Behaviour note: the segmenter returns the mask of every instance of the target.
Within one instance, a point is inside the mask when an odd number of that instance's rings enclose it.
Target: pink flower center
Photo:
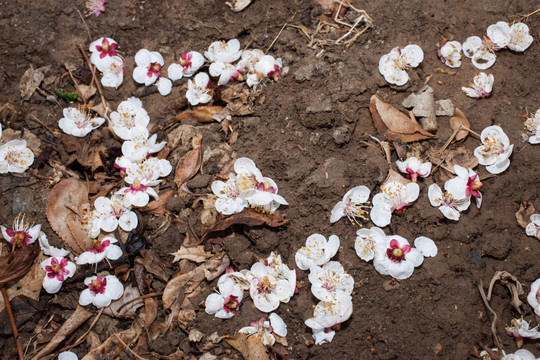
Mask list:
[[[47,272],[47,277],[51,278],[55,278],[60,281],[64,281],[65,280],[65,276],[69,274],[69,272],[66,268],[67,264],[68,264],[68,260],[64,258],[59,262],[56,258],[52,257],[51,264],[45,267],[45,271]]]
[[[92,245],[93,246],[85,250],[87,251],[95,254],[104,252],[106,248],[110,245],[110,240],[105,240],[101,242],[98,240],[93,240]]]
[[[267,182],[261,182],[257,184],[257,190],[262,191],[269,192],[273,194],[274,194],[278,191],[276,189]]]
[[[133,194],[139,192],[145,192],[148,188],[149,186],[142,184],[141,183],[138,179],[134,179],[136,180],[130,185],[129,189],[127,189],[123,192],[126,193],[131,193]]]
[[[149,77],[155,76],[157,77],[161,76],[161,69],[162,65],[156,62],[152,63],[151,62],[148,68],[147,75]]]
[[[97,44],[96,48],[100,53],[100,58],[103,58],[107,56],[115,56],[117,55],[116,50],[118,46],[115,42],[111,44],[107,39],[104,39],[101,46]],[[104,12],[104,7],[103,10]]]
[[[89,287],[90,291],[96,294],[103,294],[105,291],[107,283],[107,279],[106,278],[102,278],[98,276],[97,278],[93,280],[88,284],[88,289]]]
[[[257,287],[258,294],[270,294],[275,286],[275,285],[271,283],[269,277],[267,276],[263,278],[265,279],[259,279]]]
[[[477,174],[474,175],[469,177],[467,183],[467,187],[465,192],[466,196],[471,196],[471,195],[477,198],[480,198],[481,196],[479,192],[484,186],[484,185],[481,181],[477,180]]]
[[[274,66],[274,70],[269,72],[268,72],[267,76],[272,79],[272,80],[277,81],[278,77],[281,73],[281,69],[277,64],[275,65]]]
[[[24,231],[15,231],[12,229],[7,229],[6,231],[8,235],[12,238],[10,242],[13,246],[27,246],[32,238],[32,236],[28,233]]]
[[[419,174],[411,168],[407,167],[406,169],[407,173],[406,178],[412,180],[414,182],[416,182]]]
[[[227,313],[232,312],[236,312],[237,308],[238,310],[239,304],[238,297],[233,295],[230,295],[225,299],[224,308]]]
[[[402,247],[399,246],[399,242],[395,239],[392,239],[390,243],[390,248],[388,248],[386,252],[388,257],[393,261],[398,262],[398,263],[402,261],[407,253],[409,253],[411,249],[410,245],[405,245]]]
[[[179,64],[182,66],[184,71],[188,69],[192,66],[192,56],[194,55],[187,53],[181,53],[180,56],[180,60]]]
[[[331,282],[327,282],[329,281],[323,283],[322,288],[328,291],[329,292],[335,292],[336,290],[336,284]]]

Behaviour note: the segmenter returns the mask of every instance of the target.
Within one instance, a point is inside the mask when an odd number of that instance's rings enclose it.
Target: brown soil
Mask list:
[[[206,151],[229,141],[235,157],[250,156],[266,176],[272,176],[289,205],[278,210],[291,221],[283,228],[239,228],[210,243],[212,252],[224,247],[236,268],[247,268],[258,259],[267,257],[271,251],[278,251],[291,268],[296,268],[293,255],[311,233],[338,234],[342,245],[336,258],[355,279],[354,312],[329,345],[307,346],[312,333],[304,324],[316,302],[310,291],[306,273],[297,269],[298,279],[306,284],[291,300],[276,310],[288,325],[287,348],[291,359],[330,359],[338,355],[344,359],[470,359],[474,346],[492,345],[490,326],[492,317],[482,302],[477,286],[481,280],[485,286],[497,270],[505,270],[516,276],[526,288],[540,276],[538,259],[540,241],[527,236],[514,217],[522,201],[530,201],[539,209],[539,150],[522,139],[524,112],[540,108],[539,87],[540,48],[537,43],[540,15],[533,15],[527,21],[536,40],[525,53],[500,52],[495,65],[487,71],[495,76],[494,92],[488,99],[474,100],[460,92],[479,71],[465,57],[459,70],[448,69],[437,60],[436,50],[445,39],[463,41],[470,35],[482,36],[487,26],[498,21],[513,21],[535,9],[531,1],[407,1],[376,0],[354,5],[366,10],[375,24],[350,47],[331,46],[320,52],[307,47],[307,39],[296,29],[287,26],[269,53],[282,58],[291,71],[277,83],[264,88],[265,103],[255,105],[253,115],[233,118],[231,126],[239,139],[223,133],[219,124],[197,124]],[[515,146],[508,171],[485,180],[484,203],[479,210],[473,204],[457,223],[446,220],[427,200],[427,188],[432,182],[442,183],[439,172],[420,182],[421,198],[402,216],[393,216],[391,232],[411,240],[421,235],[434,239],[440,251],[436,258],[427,258],[410,278],[388,287],[389,277],[380,276],[371,265],[357,258],[353,246],[357,228],[346,221],[329,224],[330,210],[349,188],[364,184],[375,192],[389,170],[384,157],[376,148],[365,144],[375,132],[368,107],[369,98],[375,93],[397,107],[408,93],[420,89],[428,77],[437,99],[449,99],[465,113],[477,133],[491,124],[500,124]],[[322,10],[310,0],[256,0],[241,13],[232,13],[223,0],[163,1],[108,0],[106,13],[85,19],[94,40],[105,35],[119,42],[126,68],[125,82],[118,91],[106,90],[104,94],[114,107],[137,88],[131,77],[135,54],[141,47],[162,52],[167,66],[184,50],[204,51],[214,40],[237,38],[245,45],[266,50],[284,23],[302,24],[314,30]],[[72,92],[73,86],[61,64],[72,66],[81,83],[89,83],[90,76],[77,45],[90,43],[78,12],[84,9],[83,1],[16,1],[3,3],[0,18],[1,43],[0,100],[10,100],[22,106],[25,115],[16,122],[50,145],[50,158],[64,163],[68,158],[61,143],[27,115],[33,114],[54,130],[63,110],[37,93],[27,102],[19,97],[19,79],[30,65],[51,66],[50,74],[59,77],[46,90],[60,86]],[[21,209],[42,226],[53,243],[60,241],[48,224],[44,211],[51,185],[30,176],[0,176],[1,224],[9,224]],[[394,47],[417,43],[425,52],[423,64],[410,72],[410,84],[398,89],[387,85],[377,69],[378,59]],[[37,326],[43,326],[53,314],[55,327],[63,323],[74,310],[79,290],[72,286],[61,290],[62,305],[43,291],[40,299],[46,309],[20,327],[22,343],[28,344]],[[188,229],[173,223],[161,236],[153,236],[164,218],[144,214],[146,240],[172,274],[177,268],[170,254],[179,248]],[[216,330],[219,335],[231,334],[262,315],[247,299],[236,317],[225,321],[207,315],[201,307],[186,329],[198,329],[207,336]],[[179,350],[197,357],[203,353],[176,324],[170,332],[137,351],[142,357],[149,358],[149,352],[167,355]],[[517,350],[513,340],[505,334],[504,325],[517,315],[509,303],[510,293],[501,285],[495,286],[492,308],[499,316],[497,329],[507,353]],[[167,98],[155,93],[141,99],[161,140],[170,115],[162,112],[170,100],[180,97],[179,86]],[[167,207],[176,215],[188,217],[196,233],[203,233],[199,207],[191,210],[195,197],[184,200],[172,199]],[[211,193],[209,183],[225,170],[215,158],[205,168],[205,175],[197,175],[190,184],[196,193]],[[115,319],[103,316],[95,330],[101,341],[131,325],[131,319]],[[423,142],[424,148],[441,147],[452,133],[446,117],[439,117],[438,139]],[[239,354],[223,342],[209,351],[221,358],[240,358]],[[0,351],[5,359],[15,358],[13,337],[0,338]],[[52,176],[53,169],[46,162],[30,169],[42,176]],[[109,147],[119,145],[102,126],[103,143]],[[470,135],[463,144],[472,151],[480,142]],[[166,283],[154,278],[151,291],[161,291]],[[82,358],[90,344],[84,343],[73,350]],[[66,344],[74,342],[89,326],[90,320]],[[200,302],[213,290],[214,281],[201,293]],[[162,189],[175,187],[172,174]],[[525,347],[540,356],[533,344],[526,341]],[[526,305],[525,319],[535,319]],[[123,351],[119,358],[133,358],[132,354]],[[478,168],[481,178],[488,174],[483,167]],[[160,305],[160,322],[167,315]],[[83,176],[84,169],[76,166],[73,170]]]

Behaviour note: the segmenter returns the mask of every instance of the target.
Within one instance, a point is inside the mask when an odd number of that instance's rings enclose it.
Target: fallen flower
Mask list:
[[[406,239],[397,235],[393,235],[391,236],[387,236],[387,242],[386,251],[378,254],[375,258],[373,263],[376,270],[383,275],[389,275],[399,280],[408,279],[412,274],[415,267],[420,266],[423,262],[424,257],[420,251],[411,247]]]
[[[101,240],[94,239],[92,243],[92,247],[89,248],[79,256],[76,260],[77,264],[81,265],[86,264],[96,264],[100,262],[105,259],[108,261],[111,260],[116,260],[121,257],[123,253],[120,247],[114,244],[118,242],[118,240],[110,236],[106,236]]]
[[[278,209],[280,205],[288,205],[288,203],[281,195],[277,194],[278,190],[277,184],[270,178],[266,177],[262,177],[254,189],[250,189],[242,192],[241,197],[246,200],[247,200],[250,205],[258,210],[271,213]]]
[[[501,48],[499,46],[489,39],[489,37],[484,37],[484,40],[483,40],[477,36],[472,36],[467,38],[465,42],[462,45],[463,54],[467,57],[471,59],[474,66],[479,69],[484,70],[489,68],[495,63],[496,59],[495,51],[499,50]]]
[[[179,62],[169,65],[168,70],[168,76],[171,80],[175,81],[180,79],[183,77],[190,77],[193,75],[201,68],[205,61],[203,55],[196,51],[192,51],[187,53],[181,53]]]
[[[387,82],[399,86],[405,85],[409,81],[409,76],[405,70],[418,66],[422,62],[424,55],[422,49],[416,45],[408,45],[402,49],[398,47],[393,48],[391,52],[382,56],[379,62],[379,71],[384,77]]]
[[[124,75],[124,63],[122,59],[119,56],[109,57],[103,59],[97,69],[103,73],[101,82],[104,87],[112,87],[116,89],[123,83]]]
[[[238,67],[245,70],[248,73],[253,74],[256,72],[255,68],[255,64],[264,56],[264,52],[259,49],[252,49],[250,50],[244,50],[242,53],[241,58],[237,64]]]
[[[370,217],[374,224],[381,227],[387,226],[390,222],[393,213],[401,214],[405,209],[405,207],[412,205],[419,195],[419,187],[417,183],[410,183],[406,185],[394,181],[381,186],[381,192],[375,195],[373,199],[373,209],[371,210]]]
[[[2,225],[0,227],[3,236],[5,240],[9,242],[13,247],[18,247],[27,246],[33,243],[37,240],[41,232],[41,224],[34,225],[34,223],[30,223],[26,222],[26,217],[24,213],[19,213],[15,219],[11,230]]]
[[[509,40],[507,45],[509,49],[514,51],[521,52],[525,51],[533,42],[533,38],[529,32],[529,28],[526,24],[518,22],[511,25],[509,29]]]
[[[224,215],[230,215],[241,212],[241,211],[248,206],[248,202],[240,196],[240,190],[237,184],[237,177],[231,173],[227,182],[219,181],[214,181],[211,186],[213,192],[218,198],[215,203],[216,210]]]
[[[434,257],[437,255],[438,251],[437,247],[433,240],[429,238],[422,236],[420,236],[414,240],[414,244],[415,248],[421,252],[424,257]]]
[[[457,176],[449,180],[445,184],[445,189],[459,198],[468,197],[468,198],[475,197],[477,207],[480,208],[482,201],[482,195],[479,190],[483,189],[484,185],[480,180],[477,173],[471,169],[467,169],[459,165],[455,165],[454,170]]]
[[[515,352],[516,353],[507,354],[505,355],[504,360],[537,360],[537,358],[529,351],[525,349],[520,349]]]
[[[43,280],[43,287],[49,294],[53,294],[59,291],[64,281],[68,278],[72,277],[76,270],[76,265],[72,262],[65,258],[57,257],[51,257],[41,262],[41,267],[45,270],[46,274]]]
[[[331,235],[328,240],[321,234],[311,234],[306,241],[306,245],[298,250],[295,255],[295,260],[299,269],[303,270],[307,270],[314,266],[318,266],[326,264],[338,251],[340,242],[338,237],[335,235]]]
[[[194,78],[188,81],[188,89],[186,92],[186,97],[190,104],[193,106],[200,104],[204,104],[210,102],[212,99],[212,91],[209,87],[210,83],[210,79],[207,73],[198,73]]]
[[[124,181],[129,184],[133,184],[138,181],[147,186],[157,186],[162,181],[158,178],[168,176],[172,171],[172,166],[168,160],[152,157],[146,159],[141,162],[134,162],[122,160],[122,158],[117,158],[117,163],[120,163],[126,166]]]
[[[167,142],[156,143],[157,139],[157,133],[149,137],[149,132],[147,128],[138,126],[133,128],[131,134],[131,139],[123,142],[122,145],[122,155],[133,162],[142,161],[150,155],[161,151],[165,146]]]
[[[97,198],[94,203],[96,210],[96,215],[100,228],[109,233],[114,231],[119,226],[125,231],[130,231],[136,227],[138,223],[138,220],[136,214],[124,205],[123,197],[117,194],[113,194],[110,199],[102,196]]]
[[[359,229],[356,234],[357,234],[355,241],[355,250],[357,255],[363,260],[367,262],[373,259],[376,255],[376,254],[386,250],[386,236],[383,230],[377,227],[373,227],[369,229]]]
[[[256,321],[250,322],[250,326],[246,327],[240,329],[239,332],[247,335],[248,336],[255,336],[266,346],[272,346],[275,342],[275,338],[272,333],[274,333],[279,336],[284,337],[287,335],[287,327],[283,320],[276,313],[271,313],[268,321],[263,317]]]
[[[351,222],[355,222],[359,225],[357,218],[367,220],[367,209],[369,209],[369,205],[363,205],[368,202],[370,191],[368,187],[361,185],[351,189],[344,195],[343,199],[336,204],[332,210],[330,220],[331,223],[335,223],[343,217],[346,216]]]
[[[101,117],[92,117],[89,112],[83,111],[77,108],[70,107],[63,110],[64,117],[60,119],[58,124],[61,129],[67,134],[72,135],[78,137],[84,137],[92,131],[102,125],[105,121],[105,119]]]
[[[279,58],[277,59],[270,55],[263,55],[257,62],[254,66],[255,73],[260,74],[265,77],[274,81],[277,81],[280,74],[281,74],[283,67],[282,60]]]
[[[461,44],[457,41],[449,41],[444,44],[437,52],[438,57],[440,58],[441,62],[451,68],[459,68],[461,64]]]
[[[305,321],[305,324],[312,329],[315,342],[317,345],[332,341],[335,334],[335,331],[341,329],[341,324],[349,319],[352,314],[353,309],[351,296],[346,294],[341,294],[332,302],[328,302],[320,301],[315,307],[313,316]]]
[[[523,344],[523,339],[540,339],[540,332],[537,327],[531,328],[530,323],[526,321],[521,317],[520,319],[514,318],[511,322],[511,326],[505,326],[506,331],[508,335],[513,337],[516,342],[517,347],[520,348]]]
[[[133,75],[133,79],[138,83],[143,84],[146,86],[152,85],[161,75],[161,67],[165,64],[162,55],[158,52],[151,52],[146,49],[141,49],[136,53],[135,57],[135,61],[137,66],[134,70]]]
[[[136,178],[133,182],[129,187],[124,187],[117,191],[116,194],[123,195],[124,201],[124,205],[127,207],[133,206],[138,207],[144,207],[149,203],[151,195],[157,202],[159,199],[157,192],[153,188]]]
[[[225,319],[233,317],[238,309],[243,298],[243,289],[239,283],[238,283],[227,274],[223,274],[218,281],[218,292],[208,295],[205,301],[205,309],[206,313],[213,315],[218,318]]]
[[[169,79],[164,77],[160,77],[155,84],[157,88],[159,93],[163,96],[165,96],[169,95],[172,90],[172,81]]]
[[[312,266],[310,269],[309,280],[312,284],[311,289],[313,295],[318,299],[327,302],[333,302],[340,298],[342,294],[350,295],[352,293],[354,286],[354,280],[350,274],[346,273],[342,265],[336,261],[331,261],[321,266]]]
[[[532,282],[530,291],[527,297],[528,302],[531,307],[532,307],[534,311],[537,316],[540,316],[540,278]]]
[[[220,61],[216,61],[211,64],[209,68],[209,72],[211,76],[215,77],[219,77],[218,85],[224,85],[231,81],[239,81],[243,80],[242,73],[243,75],[243,70],[236,67],[236,65],[225,63]]]
[[[28,169],[34,162],[34,154],[26,145],[26,140],[12,140],[0,146],[0,174],[9,172],[16,173],[22,173]]]
[[[499,174],[506,170],[510,164],[510,160],[509,158],[512,153],[513,148],[513,144],[511,145],[508,137],[499,126],[493,125],[484,129],[481,134],[481,140],[483,144],[474,150],[474,154],[477,158],[480,164],[486,166],[486,170],[492,174]]]
[[[462,90],[467,96],[478,99],[483,98],[490,96],[492,90],[494,79],[493,75],[488,75],[482,72],[474,76],[473,83],[469,83],[469,87],[462,87]]]
[[[540,135],[539,131],[540,129],[540,109],[538,109],[534,115],[529,117],[525,122],[524,124],[530,136],[528,140],[530,144],[539,144],[540,142]]]
[[[107,1],[109,0],[86,0],[87,16],[93,14],[97,17],[99,17],[101,13],[105,12],[105,3],[109,2]]]
[[[108,275],[104,277],[94,276],[86,278],[84,283],[89,287],[81,292],[79,300],[79,304],[83,306],[89,305],[91,303],[98,308],[101,308],[109,306],[112,300],[120,299],[124,291],[124,287],[115,275]]]
[[[117,42],[111,38],[102,37],[92,42],[89,47],[89,51],[91,52],[90,61],[92,64],[96,65],[99,70],[99,65],[105,58],[109,57],[113,57],[117,56],[116,49],[117,51],[118,46]]]
[[[147,112],[143,107],[141,100],[135,97],[132,97],[122,102],[117,106],[117,111],[111,112],[110,117],[110,127],[117,136],[123,140],[130,140],[133,136],[132,132],[136,127],[147,128],[150,121],[150,118]]]
[[[530,216],[530,220],[531,222],[527,225],[525,230],[526,230],[526,235],[535,237],[540,240],[540,214],[534,214]]]
[[[397,160],[396,163],[397,168],[403,173],[407,174],[406,178],[412,180],[410,181],[416,182],[419,176],[424,178],[430,175],[432,166],[431,162],[423,162],[416,157],[410,156],[404,161]]]
[[[442,214],[447,218],[453,220],[458,221],[460,216],[460,212],[465,211],[470,205],[470,197],[459,197],[460,190],[455,183],[451,183],[448,187],[448,181],[445,185],[445,189],[444,193],[437,184],[432,184],[428,189],[428,196],[431,206],[438,207]]]
[[[204,52],[205,57],[211,62],[220,61],[224,63],[231,63],[239,59],[242,53],[240,49],[240,42],[236,39],[231,39],[226,43],[223,41],[218,41],[214,42],[209,46],[208,50]]]

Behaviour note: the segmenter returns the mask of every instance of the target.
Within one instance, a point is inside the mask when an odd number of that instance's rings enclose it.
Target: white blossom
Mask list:
[[[88,288],[82,291],[79,298],[79,304],[83,306],[89,305],[91,303],[98,308],[101,308],[109,306],[112,300],[118,299],[123,295],[124,287],[115,275],[108,275],[103,277],[97,276],[87,277],[84,282],[88,287]]]
[[[142,161],[150,154],[156,153],[162,150],[165,146],[167,142],[156,143],[157,139],[157,133],[149,137],[149,132],[147,128],[137,126],[131,130],[131,139],[123,142],[122,145],[122,152],[123,156],[134,162]]]
[[[341,294],[332,302],[320,301],[315,307],[313,316],[305,321],[305,324],[312,329],[315,342],[315,344],[321,344],[332,341],[335,334],[335,330],[339,329],[341,324],[349,319],[352,314],[353,309],[351,296],[347,294]]]
[[[368,202],[370,191],[368,187],[362,185],[350,189],[344,196],[342,200],[335,205],[331,212],[330,222],[332,223],[336,222],[345,216],[352,222],[358,223],[358,217],[367,221],[367,213],[368,205],[363,205]]]
[[[169,79],[164,77],[160,77],[155,84],[157,88],[159,93],[163,96],[165,96],[169,95],[172,89],[172,81]]]
[[[102,71],[100,68],[105,61],[109,58],[117,56],[116,49],[117,51],[118,46],[117,42],[111,38],[102,37],[90,43],[89,49],[91,53],[90,62],[97,66],[98,70]]]
[[[529,33],[529,28],[526,24],[517,22],[511,25],[509,31],[509,36],[510,36],[508,44],[508,48],[514,51],[521,52],[525,51],[533,42],[533,37]]]
[[[209,68],[209,72],[211,76],[215,77],[219,77],[218,85],[224,85],[232,81],[243,80],[243,70],[236,67],[238,66],[229,63],[225,63],[220,61],[216,61],[211,64]]]
[[[246,334],[246,336],[255,336],[266,346],[272,346],[275,342],[275,338],[273,333],[281,337],[285,337],[287,334],[287,327],[284,321],[275,313],[271,313],[268,320],[263,317],[256,321],[250,322],[250,326],[241,328],[238,332]]]
[[[117,106],[117,111],[111,112],[110,117],[110,126],[116,135],[123,140],[131,140],[133,130],[138,127],[142,128],[146,128],[150,122],[150,118],[147,112],[143,107],[141,100],[136,97],[132,97],[122,102]]]
[[[335,235],[331,235],[328,240],[321,234],[312,234],[307,238],[305,246],[298,250],[295,255],[295,260],[299,269],[303,270],[307,270],[314,266],[322,265],[328,262],[338,251],[340,242],[338,237]]]
[[[40,265],[46,274],[43,280],[43,287],[50,295],[59,291],[64,281],[68,278],[72,277],[76,270],[76,265],[72,262],[65,258],[61,257],[51,257],[42,261]]]
[[[482,72],[474,76],[473,83],[469,83],[469,87],[462,87],[462,90],[467,96],[478,99],[488,97],[490,96],[493,86],[494,78],[492,74],[488,75]]]
[[[342,265],[336,261],[331,261],[321,266],[317,266],[315,265],[310,268],[309,280],[312,284],[311,289],[312,293],[317,299],[328,302],[334,302],[343,294],[351,295],[354,287],[354,280],[350,274],[346,273]]]
[[[357,255],[363,260],[367,262],[368,261],[373,260],[377,253],[386,250],[386,236],[383,230],[377,227],[373,227],[369,229],[364,228],[360,229],[356,232],[357,236],[355,240],[355,250]]]
[[[515,352],[516,353],[506,354],[503,360],[538,360],[531,352],[525,349],[520,349]]]
[[[449,41],[444,44],[438,51],[438,55],[441,61],[446,65],[451,68],[459,68],[461,65],[461,44],[457,41]]]
[[[39,236],[38,237],[39,244],[41,249],[45,255],[60,258],[66,257],[66,256],[71,252],[62,248],[57,248],[49,244],[47,236],[44,232],[40,232]]]
[[[482,195],[480,191],[484,186],[484,184],[480,180],[477,173],[471,169],[467,169],[459,165],[455,165],[454,170],[457,176],[449,180],[445,184],[445,190],[450,191],[455,197],[460,198],[468,197],[470,200],[471,196],[475,198],[477,207],[480,208],[482,201]]]
[[[480,70],[484,70],[489,68],[495,63],[496,59],[495,51],[499,49],[497,45],[487,38],[482,39],[477,36],[472,36],[467,38],[465,42],[462,45],[462,49],[463,53],[466,57],[471,58],[473,65]]]
[[[84,137],[92,131],[102,125],[105,121],[105,119],[101,117],[93,117],[87,112],[82,111],[78,108],[70,107],[63,110],[64,117],[59,120],[59,127],[67,134],[72,135],[78,137]]]
[[[163,56],[158,52],[151,52],[146,49],[141,49],[136,53],[135,57],[135,61],[137,66],[134,70],[133,75],[133,79],[138,83],[147,86],[151,85],[156,82],[161,75],[161,69],[164,64]]]
[[[209,87],[210,83],[210,79],[207,73],[198,73],[194,78],[188,81],[188,89],[186,92],[186,97],[191,105],[196,106],[194,105],[209,103],[212,99],[212,92]]]
[[[209,295],[205,301],[205,309],[206,313],[213,315],[218,318],[225,319],[233,317],[238,309],[243,298],[243,289],[237,282],[231,279],[227,274],[223,274],[218,281],[218,292]]]
[[[112,87],[116,89],[123,83],[124,75],[124,63],[122,59],[118,56],[113,56],[103,58],[97,67],[99,71],[101,71],[103,75],[101,79],[102,85],[106,87]]]
[[[514,337],[515,340],[519,348],[523,343],[523,339],[540,339],[540,332],[537,327],[531,327],[529,322],[525,321],[523,317],[519,319],[516,318],[512,319],[510,326],[505,326],[506,331],[508,335]]]
[[[424,257],[434,257],[437,255],[438,251],[437,247],[433,240],[429,238],[423,236],[419,236],[421,237],[417,237],[414,241],[414,244],[415,248],[421,252]]]
[[[485,165],[487,171],[493,174],[499,174],[506,170],[510,164],[510,156],[513,150],[513,144],[511,145],[508,137],[499,126],[493,125],[495,126],[490,126],[484,129],[481,134],[481,140],[483,144],[474,150],[474,154],[481,165]]]
[[[423,262],[424,257],[420,251],[411,247],[406,239],[397,235],[387,236],[386,251],[377,253],[373,263],[376,270],[383,275],[389,275],[399,280],[408,279],[412,274],[415,267],[420,266]]]
[[[187,53],[181,53],[179,62],[171,64],[168,68],[168,77],[173,81],[181,79],[183,77],[191,77],[201,68],[205,61],[203,55],[196,51],[192,51]]]
[[[208,50],[204,52],[205,57],[211,62],[220,61],[226,63],[231,63],[239,59],[242,53],[240,49],[240,42],[236,39],[231,39],[226,43],[223,41],[215,41],[209,46]]]
[[[445,189],[444,193],[437,184],[432,184],[428,189],[428,197],[432,206],[437,207],[446,218],[453,220],[458,221],[460,216],[460,212],[465,211],[470,205],[470,198],[465,196],[461,197],[459,188],[457,188],[458,184],[453,183],[448,186],[448,181],[445,185]]]
[[[136,227],[139,222],[135,213],[125,206],[122,195],[115,194],[108,198],[102,196],[97,198],[94,203],[96,214],[100,228],[106,232],[112,232],[119,226],[125,231],[130,231]]]
[[[537,316],[540,316],[540,278],[539,278],[532,283],[527,298],[529,304],[533,309],[533,310]]]
[[[371,219],[375,225],[382,227],[386,226],[390,223],[392,214],[396,213],[400,214],[404,211],[405,207],[412,205],[419,195],[419,187],[417,183],[410,183],[406,185],[394,181],[386,184],[381,187],[381,192],[375,195],[373,199],[373,208],[370,214]]]
[[[76,260],[77,264],[81,265],[86,264],[96,264],[100,262],[105,259],[108,261],[116,260],[120,258],[123,253],[121,249],[118,245],[114,245],[119,241],[111,236],[107,236],[100,240],[94,239],[91,247],[81,254]]]
[[[524,124],[527,131],[530,136],[528,140],[530,144],[539,144],[540,142],[540,109],[538,109],[535,114],[531,116],[526,120]]]
[[[409,77],[406,70],[410,68],[416,67],[422,62],[424,55],[422,49],[416,45],[408,45],[402,49],[398,47],[393,48],[391,52],[382,56],[379,62],[379,71],[384,77],[387,82],[399,86],[405,85],[408,81]]]
[[[237,184],[237,177],[231,173],[227,182],[219,181],[214,181],[211,186],[213,192],[218,198],[215,203],[216,210],[225,215],[230,215],[241,212],[244,208],[248,206],[248,202],[240,196],[240,190]]]
[[[424,178],[430,175],[432,166],[431,162],[423,162],[416,157],[410,156],[404,161],[397,160],[396,165],[399,171],[406,174],[406,178],[412,180],[410,181],[416,182],[419,176]]]
[[[540,214],[533,214],[529,217],[531,222],[526,226],[526,235],[531,236],[535,237],[540,240]]]
[[[11,230],[2,225],[0,227],[3,238],[13,246],[27,246],[33,244],[39,238],[41,231],[41,224],[30,223],[26,221],[26,217],[24,213],[19,213],[15,219]]]
[[[9,172],[16,173],[21,173],[27,170],[34,162],[34,154],[27,146],[25,140],[19,139],[16,140],[12,140],[0,146],[0,174]]]

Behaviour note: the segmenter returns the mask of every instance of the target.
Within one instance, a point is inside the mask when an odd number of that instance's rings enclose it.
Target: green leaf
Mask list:
[[[71,103],[75,102],[77,99],[78,95],[76,91],[74,92],[64,92],[63,89],[61,89],[55,88],[54,91],[55,94],[59,97],[65,100],[66,102]]]

